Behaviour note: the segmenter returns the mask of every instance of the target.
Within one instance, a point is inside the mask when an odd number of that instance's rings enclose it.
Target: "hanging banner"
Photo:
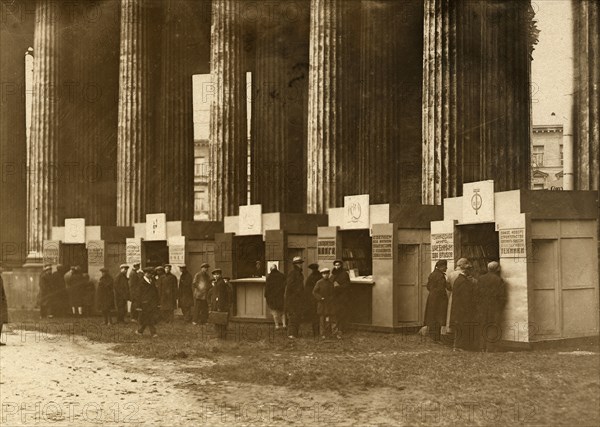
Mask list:
[[[142,261],[141,246],[141,238],[126,238],[126,263],[130,265],[130,266],[136,263],[140,263],[140,265]]]
[[[185,247],[185,236],[176,236],[168,238],[169,263],[174,266],[182,265],[186,263],[185,256],[186,252]]]
[[[454,260],[454,233],[440,233],[438,234],[431,234],[431,261],[446,260]]]
[[[152,241],[162,241],[167,240],[166,213],[160,213],[156,214],[146,214],[146,231],[145,240]]]
[[[526,237],[524,228],[515,228],[513,229],[509,229],[499,230],[499,235],[500,257],[503,258],[526,258]]]

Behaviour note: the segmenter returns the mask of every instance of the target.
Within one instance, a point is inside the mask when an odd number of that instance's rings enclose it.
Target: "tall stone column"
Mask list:
[[[160,115],[159,123],[160,133],[157,161],[160,165],[160,196],[157,200],[156,211],[165,212],[169,220],[193,220],[194,208],[194,152],[192,106],[192,77],[185,56],[185,44],[192,41],[185,40],[186,34],[189,30],[188,22],[189,16],[185,0],[170,0],[165,3],[162,31],[162,39]]]
[[[573,2],[575,22],[575,77],[576,81],[575,100],[575,122],[574,126],[575,136],[574,150],[575,160],[575,190],[598,190],[600,178],[600,84],[600,19],[599,14],[600,2],[592,0],[577,0]]]
[[[156,31],[155,21],[156,7],[154,1],[136,0],[121,0],[121,36],[120,49],[118,127],[117,152],[117,226],[131,226],[135,222],[143,221],[145,214],[153,210],[153,196],[158,184],[156,163],[152,156],[152,148],[155,141],[153,92],[155,87],[154,75],[157,62],[153,60],[152,53],[158,50],[153,35]]]
[[[328,208],[342,205],[344,195],[356,193],[358,186],[358,180],[356,142],[356,133],[351,131],[352,108],[357,108],[356,103],[352,105],[350,96],[354,92],[350,85],[351,80],[348,75],[353,59],[346,50],[348,45],[348,20],[354,8],[361,4],[342,0],[311,0],[308,118],[307,151],[307,213],[326,213]]]
[[[247,150],[248,146],[246,116],[246,82],[245,73],[240,7],[240,0],[214,0],[212,7],[211,56],[211,72],[214,92],[210,115],[209,162],[209,216],[211,220],[222,220],[224,216],[237,214],[239,206],[247,203]]]
[[[461,195],[463,182],[494,179],[497,191],[529,188],[530,128],[529,72],[530,68],[528,26],[530,2],[426,0],[424,13],[423,106],[422,203],[427,204],[442,204],[443,198]]]
[[[361,192],[369,193],[371,203],[419,202],[420,198],[420,179],[421,129],[420,125],[421,115],[422,46],[414,35],[422,26],[422,2],[407,0],[400,2],[392,0],[363,0],[361,18],[360,62],[361,66],[360,91],[359,168]]]
[[[262,204],[264,212],[304,212],[305,207],[304,192],[305,145],[306,122],[307,68],[301,65],[308,63],[308,40],[309,12],[308,3],[299,2],[281,3],[264,2],[259,4],[260,16],[264,18],[256,21],[257,31],[253,99],[252,171],[251,175],[253,186],[252,196],[253,202]]]
[[[36,17],[34,35],[33,107],[31,123],[31,141],[28,150],[28,251],[27,262],[34,263],[42,261],[43,239],[50,239],[51,227],[57,223],[57,163],[58,142],[60,137],[58,88],[59,84],[59,58],[61,46],[59,40],[59,3],[52,0],[39,0],[36,5]]]

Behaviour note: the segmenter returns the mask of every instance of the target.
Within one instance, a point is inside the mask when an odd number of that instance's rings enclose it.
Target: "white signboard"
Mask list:
[[[463,212],[462,224],[486,223],[495,221],[494,206],[494,182],[490,180],[488,181],[483,181],[463,184],[463,194],[462,198]]]
[[[141,238],[126,238],[126,263],[130,265],[130,266],[136,263],[141,263],[142,259],[141,250]]]
[[[499,230],[499,235],[500,257],[503,258],[526,258],[526,243],[525,228],[514,228],[510,229]]]
[[[64,243],[71,244],[85,244],[85,218],[66,218],[65,221],[65,228]]]
[[[239,211],[239,224],[238,235],[258,235],[262,234],[262,205],[258,204],[256,205],[252,205],[240,206]]]
[[[185,264],[185,236],[173,236],[168,239],[169,263],[174,266],[177,266]]]
[[[152,241],[162,241],[167,240],[166,225],[166,213],[159,213],[157,214],[146,214],[146,231],[145,240]]]
[[[344,196],[344,203],[343,229],[367,229],[370,227],[369,212],[369,195],[356,195],[352,196]]]
[[[446,260],[454,260],[454,233],[440,233],[438,234],[431,234],[431,261]]]

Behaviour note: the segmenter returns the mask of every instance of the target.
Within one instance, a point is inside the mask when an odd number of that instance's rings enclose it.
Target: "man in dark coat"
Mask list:
[[[139,318],[139,314],[141,310],[140,299],[140,294],[144,273],[140,269],[140,263],[133,263],[132,269],[129,273],[129,289],[130,297],[132,302],[130,310],[131,310],[131,317],[132,321],[137,322]]]
[[[174,317],[174,311],[177,305],[177,279],[171,272],[172,265],[165,265],[159,280],[158,281],[158,286],[160,299],[161,315],[162,320],[168,323],[172,322]]]
[[[304,286],[304,296],[305,302],[304,321],[311,324],[313,332],[313,337],[318,337],[320,324],[319,316],[317,313],[317,302],[313,295],[313,290],[317,282],[323,278],[322,274],[319,271],[319,264],[313,263],[308,266],[311,271],[306,280]]]
[[[49,314],[53,316],[52,309],[53,286],[52,281],[52,265],[47,264],[43,266],[43,270],[39,278],[39,293],[40,315],[42,319],[46,318]]]
[[[322,340],[333,334],[339,339],[341,336],[338,331],[334,304],[334,286],[330,279],[330,269],[324,267],[320,272],[322,278],[315,284],[313,291],[313,298],[317,303],[317,311],[320,321],[320,333]]]
[[[89,273],[82,273],[82,278],[83,300],[83,312],[85,316],[92,316],[93,312],[96,289],[94,283],[90,278]]]
[[[181,275],[179,281],[178,295],[179,303],[179,307],[181,308],[185,322],[191,322],[192,318],[192,313],[191,313],[194,302],[192,287],[193,280],[191,274],[187,270],[186,265],[180,265]]]
[[[465,258],[462,258],[457,261],[456,266],[459,272],[458,276],[454,282],[452,292],[452,304],[451,309],[450,322],[455,334],[454,343],[454,350],[475,350],[478,346],[478,342],[476,334],[476,323],[477,319],[476,302],[475,298],[477,286],[475,279],[470,274],[472,267],[471,263]]]
[[[487,264],[488,272],[480,276],[478,280],[476,297],[477,311],[477,324],[481,330],[480,343],[480,351],[487,351],[492,348],[494,343],[501,339],[501,321],[502,313],[506,303],[507,297],[505,284],[500,275],[500,266],[498,262],[494,261]]]
[[[71,311],[70,307],[69,296],[66,286],[64,277],[68,270],[64,265],[58,264],[55,272],[52,273],[51,279],[55,297],[53,299],[52,306],[53,306],[52,310],[54,315],[67,315]]]
[[[146,328],[148,327],[153,338],[157,336],[155,325],[158,317],[159,297],[158,290],[155,284],[154,275],[154,269],[148,267],[144,269],[144,276],[140,282],[139,293],[139,305],[140,309],[139,316],[139,327],[136,331],[137,334],[142,335]]]
[[[4,288],[3,281],[1,274],[2,268],[0,265],[0,339],[2,336],[2,332],[3,324],[8,323],[8,307],[6,295]],[[1,347],[7,344],[0,342]]]
[[[79,266],[72,266],[69,272],[66,273],[64,277],[65,282],[69,295],[69,299],[72,310],[72,314],[75,316],[83,316],[83,306],[85,302],[85,294],[87,286],[87,282]]]
[[[213,311],[229,313],[232,303],[231,289],[222,277],[222,272],[219,268],[212,271],[214,280],[214,284],[208,292],[208,296],[210,303],[210,310]],[[215,324],[215,330],[219,338],[226,339],[227,331],[227,324]]]
[[[106,267],[102,267],[100,270],[102,274],[98,282],[98,287],[96,293],[96,298],[97,308],[103,315],[105,325],[112,324],[111,312],[115,307],[114,279],[110,275]]]
[[[129,289],[129,282],[127,277],[128,265],[126,264],[120,264],[120,273],[117,275],[115,283],[115,299],[117,314],[117,322],[125,323],[125,316],[127,312],[127,302],[130,298]]]
[[[279,323],[281,319],[284,330],[286,327],[286,320],[284,312],[285,279],[285,275],[279,271],[276,265],[272,265],[271,270],[266,279],[264,295],[265,299],[273,317],[275,325],[275,329],[280,329]]]
[[[204,325],[207,321],[208,315],[208,307],[209,303],[208,294],[213,285],[212,280],[208,272],[209,264],[203,263],[199,272],[195,275],[192,286],[194,299],[193,318],[193,324],[195,325],[199,323]]]
[[[446,291],[447,283],[445,273],[447,269],[447,260],[438,260],[433,271],[428,277],[427,288],[429,292],[425,310],[424,323],[428,328],[430,337],[435,341],[439,342],[441,338],[441,327],[446,325],[447,310],[448,304],[448,297]]]
[[[286,286],[284,298],[286,315],[288,322],[288,338],[297,338],[299,335],[299,329],[304,308],[304,276],[302,270],[302,266],[303,260],[299,257],[294,257],[292,270],[291,270],[286,279]]]
[[[350,306],[350,295],[351,281],[348,273],[342,266],[342,260],[335,260],[333,264],[334,267],[331,273],[331,279],[334,284],[334,293],[335,297],[334,302],[339,333],[345,333],[348,331],[348,327]]]

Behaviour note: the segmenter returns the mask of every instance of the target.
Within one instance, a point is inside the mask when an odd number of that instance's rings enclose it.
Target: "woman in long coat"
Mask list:
[[[498,262],[493,261],[488,264],[488,272],[479,277],[476,296],[477,304],[477,324],[481,330],[480,337],[480,350],[487,351],[495,343],[500,340],[501,334],[501,321],[502,313],[506,303],[507,297],[505,284],[503,280],[500,276],[500,266]]]
[[[436,262],[434,271],[429,276],[427,286],[429,293],[425,310],[424,323],[428,328],[430,337],[435,341],[440,341],[441,327],[446,325],[447,310],[448,304],[448,297],[446,291],[446,285],[447,285],[445,273],[447,269],[447,260],[440,260]]]
[[[454,349],[471,350],[476,350],[478,347],[478,336],[475,328],[477,317],[476,299],[477,283],[470,273],[472,266],[470,262],[464,258],[457,260],[457,267],[460,273],[454,283],[452,293],[452,300],[450,322],[455,334],[454,343]]]

